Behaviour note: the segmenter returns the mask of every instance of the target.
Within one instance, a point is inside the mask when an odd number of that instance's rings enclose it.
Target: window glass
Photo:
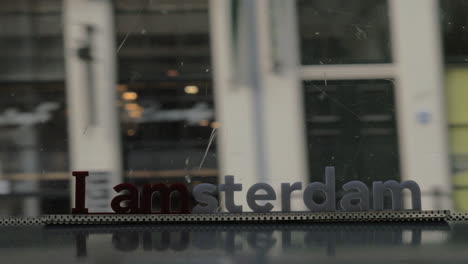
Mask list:
[[[215,121],[211,66],[208,9],[208,0],[169,1],[122,0],[115,1],[113,18],[116,30],[117,85],[114,90],[118,97],[115,110],[119,113],[123,174],[124,178],[118,180],[140,184],[150,182],[182,182],[190,185],[199,182],[216,182],[218,175],[216,153],[216,134],[220,124]],[[64,2],[60,0],[35,1],[23,0],[19,1],[1,1],[0,6],[0,91],[1,99],[0,116],[0,215],[38,215],[42,213],[70,213],[70,172],[68,122],[70,113],[67,109],[65,67],[67,59],[76,59],[75,53],[64,55]],[[85,39],[73,38],[72,45],[86,46]],[[99,56],[91,50],[91,57],[95,58],[94,63],[99,63]],[[91,43],[91,49],[105,43]]]
[[[322,181],[323,168],[327,166],[335,166],[337,175],[337,186],[352,180],[359,180],[365,182],[369,187],[373,181],[400,180],[398,146],[396,124],[396,113],[394,101],[394,85],[392,80],[361,80],[345,81],[304,81],[304,92],[310,175],[312,175],[311,181]]]
[[[391,48],[389,28],[388,6],[386,0],[360,0],[356,1],[338,0],[319,0],[315,1],[299,0],[297,6],[301,51],[301,60],[302,64],[342,64],[365,63],[386,63],[391,61],[391,56],[390,52]]]
[[[117,82],[115,89],[118,99],[116,103],[119,119],[119,135],[124,173],[122,181],[141,183],[162,181],[187,183],[192,186],[199,182],[217,182],[218,172],[216,139],[220,125],[215,119],[214,90],[212,76],[208,0],[149,1],[145,0],[122,0],[113,2],[113,19],[116,31],[112,39],[115,43]],[[64,2],[60,0],[20,0],[0,2],[0,93],[1,97],[0,116],[0,215],[36,215],[40,213],[67,213],[70,208],[69,172],[71,163],[67,127],[70,115],[65,98],[67,92],[65,62],[77,54],[64,54]],[[375,180],[400,179],[394,86],[393,80],[354,80],[326,81],[303,82],[311,181],[322,181],[323,167],[331,165],[337,168],[337,185],[353,179],[363,180],[368,184]],[[303,65],[340,64],[391,63],[388,2],[384,0],[370,1],[319,0],[315,1],[297,0],[297,4],[301,60]],[[440,0],[440,7],[445,59],[450,66],[447,77],[448,120],[454,172],[466,173],[465,129],[463,110],[464,87],[466,73],[462,65],[468,58],[466,26],[466,19],[463,12],[468,2],[463,0]],[[465,188],[465,176],[456,177],[456,191]]]
[[[0,9],[0,131],[0,215],[36,215],[42,212],[55,212],[64,213],[69,206],[68,176],[68,152],[65,93],[61,0],[48,0],[46,1],[1,1]]]
[[[468,8],[468,1],[462,0],[439,0],[441,11],[441,26],[443,41],[443,50],[445,63],[447,64],[446,73],[446,84],[447,116],[450,148],[451,166],[455,208],[460,211],[468,211],[468,120],[467,116],[468,110],[466,100],[468,94],[467,90],[468,78],[468,69],[465,67],[468,62],[468,21],[465,10]]]
[[[468,18],[466,15],[466,11],[468,7],[468,1],[462,0],[440,0],[441,14],[441,25],[443,37],[445,61],[448,63],[468,63]]]
[[[454,188],[454,201],[456,209],[462,211],[468,211],[468,116],[465,114],[468,113],[468,108],[466,102],[468,95],[468,69],[465,67],[451,67],[447,69],[446,91],[447,101],[447,115],[450,147],[452,166],[452,173]]]
[[[118,88],[123,147],[123,157],[127,181],[140,183],[161,181],[182,182],[190,185],[198,181],[211,182],[217,181],[216,134],[219,123],[215,121],[211,69],[208,9],[208,1],[193,0],[189,1],[177,1],[177,5],[170,1],[132,1],[116,1],[116,19],[119,84]]]

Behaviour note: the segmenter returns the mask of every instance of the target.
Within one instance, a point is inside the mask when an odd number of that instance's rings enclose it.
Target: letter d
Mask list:
[[[325,167],[325,184],[317,182],[311,183],[308,185],[304,191],[303,198],[305,205],[312,211],[336,211],[335,180],[335,167]],[[317,191],[321,191],[325,197],[325,201],[321,204],[316,203],[313,199],[313,194]]]

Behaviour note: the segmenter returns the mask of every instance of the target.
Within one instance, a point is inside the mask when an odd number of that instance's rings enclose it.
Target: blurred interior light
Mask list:
[[[167,69],[167,73],[166,71],[168,77],[176,77],[180,75],[179,71],[174,69],[169,69],[168,71]]]
[[[199,125],[202,126],[208,126],[209,125],[209,121],[207,120],[201,120],[200,122],[199,120]]]
[[[122,95],[122,99],[127,100],[136,100],[138,98],[138,94],[135,92],[124,92]]]
[[[128,112],[129,117],[133,118],[137,119],[135,118],[140,118],[142,116],[143,112],[141,109],[137,110]]]
[[[127,103],[129,104],[125,104],[125,109],[128,111],[134,111],[140,109],[140,106],[138,104],[134,103]]]
[[[130,136],[132,136],[136,134],[136,131],[133,129],[128,129],[127,131],[127,135]]]
[[[139,105],[135,103],[128,103],[126,104],[125,105],[125,109],[128,113],[128,116],[131,118],[139,118],[143,115],[144,109]]]
[[[199,88],[196,86],[192,85],[188,85],[187,87],[186,85],[184,89],[185,93],[190,94],[197,94],[199,92]]]
[[[212,122],[211,125],[212,128],[218,128],[222,125],[220,123],[215,121],[216,122]]]
[[[120,92],[124,92],[128,90],[128,85],[122,84],[118,84],[117,86],[117,90]]]

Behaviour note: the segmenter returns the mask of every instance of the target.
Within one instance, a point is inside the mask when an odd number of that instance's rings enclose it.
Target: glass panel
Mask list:
[[[117,46],[119,67],[119,84],[121,124],[123,137],[124,165],[127,172],[127,181],[140,183],[161,181],[181,182],[191,185],[194,181],[217,182],[217,168],[215,136],[218,124],[214,119],[213,89],[212,85],[208,11],[208,1],[193,0],[189,1],[179,1],[175,4],[171,1],[132,1],[116,1]]]
[[[214,108],[212,86],[208,10],[208,0],[166,1],[115,1],[116,42],[119,84],[116,88],[121,124],[122,149],[126,181],[139,183],[177,181],[190,185],[199,182],[216,182],[218,173],[216,155],[216,130],[220,125],[214,118]],[[63,0],[36,1],[24,0],[20,1],[1,1],[0,6],[0,92],[2,100],[0,107],[0,215],[38,215],[44,213],[70,213],[69,164],[67,125],[67,110],[65,100],[65,84],[63,34]]]
[[[68,170],[68,155],[64,71],[61,0],[48,0],[46,1],[1,1],[0,6],[0,156],[0,216],[11,215],[36,215],[42,213],[65,213],[69,211]]]
[[[387,63],[391,61],[391,48],[389,28],[388,6],[386,0],[359,0],[355,1],[339,0],[318,0],[314,1],[298,0],[298,18],[301,49],[301,58],[302,64],[339,64],[362,63]]]
[[[400,179],[399,161],[394,98],[394,85],[392,80],[360,80],[356,81],[304,81],[305,106],[310,173],[312,181],[321,181],[323,177],[323,167],[328,166],[336,166],[337,187],[350,180],[361,180],[371,187],[372,181]]]
[[[466,102],[466,98],[468,98],[468,70],[465,65],[468,63],[468,19],[466,15],[466,11],[468,7],[468,1],[464,0],[440,0],[441,14],[441,26],[443,38],[444,50],[444,59],[447,64],[446,75],[446,85],[447,115],[449,136],[453,183],[453,195],[455,209],[459,211],[468,211],[468,110]]]
[[[441,14],[441,24],[443,37],[445,61],[448,63],[468,63],[468,18],[466,15],[466,11],[468,7],[468,1],[464,0],[440,0]]]
[[[468,211],[468,125],[468,108],[466,102],[466,98],[468,98],[468,91],[467,87],[468,83],[468,69],[461,67],[447,68],[447,81],[446,85],[448,125],[449,125],[449,133],[452,167],[452,172],[454,188],[454,200],[455,208],[460,211]]]

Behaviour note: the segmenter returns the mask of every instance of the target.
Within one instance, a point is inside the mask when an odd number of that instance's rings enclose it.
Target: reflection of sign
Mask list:
[[[200,229],[195,229],[184,226],[167,226],[161,227],[155,226],[135,227],[123,230],[119,228],[106,227],[106,229],[97,231],[93,229],[69,229],[76,241],[77,256],[86,257],[89,251],[97,249],[103,243],[102,238],[103,233],[107,234],[115,250],[125,252],[142,251],[158,253],[179,252],[183,250],[198,251],[215,250],[229,254],[241,252],[251,252],[251,250],[260,250],[264,253],[280,248],[287,249],[289,253],[296,252],[302,255],[306,252],[312,252],[316,254],[318,249],[323,248],[328,252],[336,252],[336,247],[352,247],[358,245],[365,248],[370,245],[377,246],[402,245],[409,244],[413,246],[421,244],[421,234],[437,231],[450,231],[449,225],[426,225],[405,223],[407,224],[387,225],[383,229],[381,225],[368,225],[364,228],[359,225],[348,225],[342,226],[301,224],[303,225],[256,225],[254,230],[250,226],[236,225],[234,229],[221,225],[207,225]],[[403,239],[403,234],[408,235],[408,242]],[[359,234],[359,239],[356,239],[356,234]]]
[[[114,212],[123,214],[128,213],[136,214],[140,213],[144,214],[157,213],[165,214],[170,213],[191,213],[190,203],[192,198],[186,185],[178,183],[168,185],[160,183],[143,185],[141,192],[134,184],[122,183],[115,186],[114,190],[119,194],[112,199],[111,206]],[[242,205],[237,205],[233,194],[243,190],[242,183],[235,183],[233,176],[225,176],[225,183],[217,186],[206,183],[199,184],[194,187],[192,193],[194,200],[198,203],[193,208],[193,213],[216,213],[219,207],[219,202],[216,196],[216,192],[225,192],[225,208],[232,213],[241,213],[243,209]],[[248,205],[253,212],[260,213],[267,213],[273,211],[274,207],[269,201],[273,201],[281,197],[281,212],[291,212],[291,193],[302,191],[302,182],[291,183],[281,183],[281,193],[277,195],[272,186],[267,183],[256,183],[247,190],[246,200]],[[403,189],[411,190],[412,210],[421,210],[421,193],[418,184],[413,181],[407,181],[400,183],[393,181],[380,182],[376,180],[372,186],[373,210],[378,211],[384,210],[384,191],[390,191],[392,210],[403,210]],[[314,182],[305,186],[303,193],[303,202],[311,211],[326,212],[337,211],[335,189],[335,172],[334,167],[327,167],[325,171],[325,182]],[[352,181],[343,185],[344,194],[339,203],[341,211],[370,211],[370,190],[362,181]],[[89,193],[86,187],[86,178],[90,174],[84,171],[72,173],[76,178],[75,205],[71,213],[80,214],[90,213],[85,202],[85,192]],[[93,189],[92,194],[96,199],[95,204],[104,207],[107,194],[103,189]],[[154,194],[160,194],[159,212],[152,211]],[[178,193],[179,209],[174,211],[171,202],[173,193]],[[106,181],[99,176],[93,182],[105,185]],[[317,202],[317,196],[322,197]]]

